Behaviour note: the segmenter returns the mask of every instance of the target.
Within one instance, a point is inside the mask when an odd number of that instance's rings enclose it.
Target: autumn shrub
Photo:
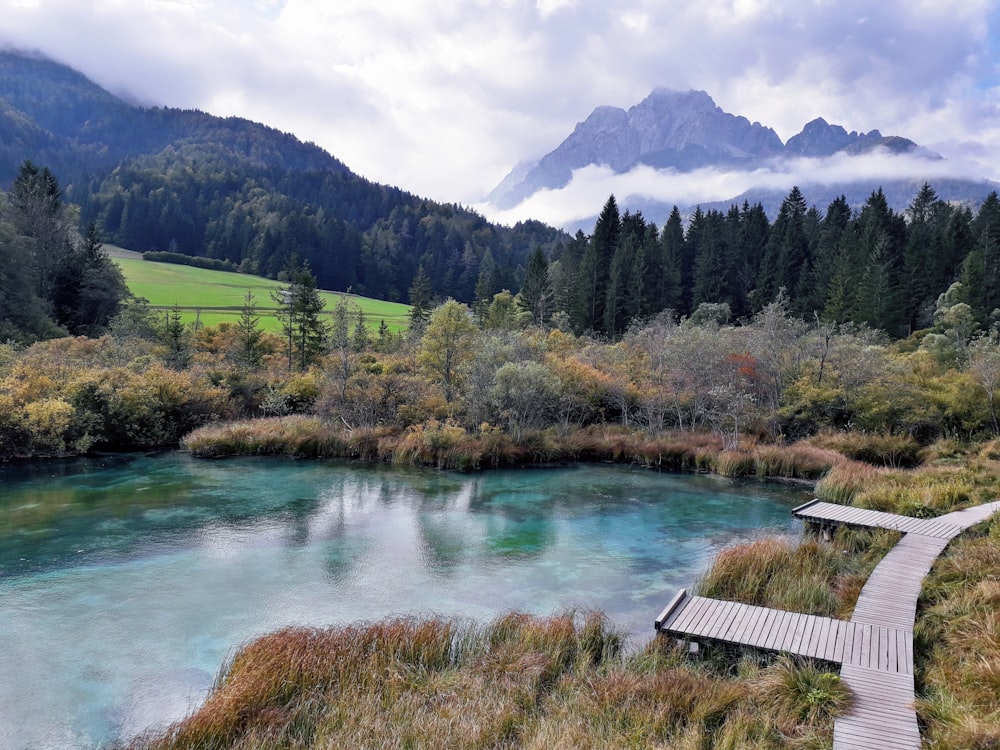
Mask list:
[[[61,454],[67,449],[66,438],[74,418],[75,410],[72,405],[61,399],[43,399],[28,403],[24,410],[24,427],[30,441],[30,450],[36,454]]]

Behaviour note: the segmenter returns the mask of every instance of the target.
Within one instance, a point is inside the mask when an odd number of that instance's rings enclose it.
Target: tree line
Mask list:
[[[471,301],[480,272],[487,267],[506,287],[519,286],[528,253],[537,244],[551,251],[563,233],[535,221],[510,227],[497,226],[465,207],[422,200],[399,189],[373,184],[344,170],[324,169],[297,171],[278,169],[232,158],[226,149],[183,143],[157,154],[133,158],[111,172],[79,181],[69,193],[80,206],[84,222],[94,222],[109,242],[137,251],[171,252],[221,261],[245,272],[275,278],[284,270],[292,255],[309,262],[320,288],[351,292],[403,303],[419,264],[427,268],[435,295]]]
[[[570,242],[559,245],[548,257],[536,252],[527,266],[519,299],[536,321],[563,320],[576,334],[588,331],[615,338],[624,334],[634,322],[647,320],[667,309],[682,317],[707,314],[724,322],[746,319],[774,301],[783,289],[791,313],[805,319],[865,325],[899,339],[932,326],[940,297],[954,285],[950,301],[968,303],[975,324],[985,330],[1000,320],[1000,199],[992,192],[974,214],[969,207],[941,201],[931,186],[925,183],[903,214],[890,208],[881,189],[874,191],[859,210],[852,210],[843,196],[833,201],[824,212],[809,206],[799,188],[793,187],[772,223],[760,204],[731,207],[728,211],[696,209],[685,223],[676,205],[661,230],[638,213],[621,212],[613,195],[605,204],[589,237],[580,231]],[[479,277],[475,305],[488,305],[499,288],[487,275]]]
[[[0,340],[29,341],[67,335],[100,335],[117,312],[127,290],[121,271],[105,254],[99,230],[91,223],[83,236],[78,230],[79,211],[66,202],[57,178],[48,168],[40,168],[28,161],[22,164],[10,194],[0,194]]]

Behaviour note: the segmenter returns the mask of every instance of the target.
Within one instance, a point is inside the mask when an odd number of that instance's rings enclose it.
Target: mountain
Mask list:
[[[617,174],[624,174],[642,165],[684,173],[707,167],[730,171],[748,171],[776,165],[787,159],[861,156],[877,151],[923,159],[929,164],[942,157],[901,136],[883,136],[879,129],[859,134],[817,117],[784,144],[772,128],[723,111],[704,90],[681,92],[659,88],[629,110],[604,106],[596,108],[558,147],[537,161],[519,163],[484,200],[499,209],[511,209],[540,189],[556,190],[568,185],[574,171],[594,164],[609,167]],[[889,178],[882,180],[872,179],[825,184],[818,180],[799,185],[811,201],[822,208],[839,195],[848,195],[852,206],[859,206],[881,185],[895,210],[904,210],[925,180]],[[931,180],[942,199],[978,203],[998,185],[984,180]],[[713,205],[761,201],[772,218],[791,184],[779,190],[756,188]],[[619,196],[621,206],[659,220],[666,217],[673,203],[644,196]],[[593,227],[593,216],[566,227],[570,229]]]
[[[797,157],[828,157],[840,152],[853,155],[868,153],[880,148],[885,149],[894,154],[917,152],[920,148],[911,140],[896,136],[884,137],[877,129],[868,133],[848,132],[841,126],[828,124],[823,118],[817,118],[805,125],[802,131],[788,140],[784,147],[783,155]],[[941,158],[934,154],[925,151],[922,155],[932,159]]]
[[[585,121],[578,123],[572,134],[559,146],[536,163],[516,167],[485,199],[499,208],[511,208],[539,189],[565,187],[575,170],[592,164],[605,164],[620,174],[642,165],[686,171],[709,165],[752,166],[761,160],[781,153],[784,144],[773,130],[725,112],[703,91],[680,92],[659,88],[638,104],[627,110],[606,106],[598,107]]]
[[[486,271],[490,287],[516,289],[530,253],[538,246],[549,249],[567,237],[540,222],[525,222],[510,228],[492,224],[465,207],[428,201],[400,189],[367,181],[321,148],[264,125],[239,118],[222,118],[194,110],[138,106],[106,91],[76,71],[46,58],[9,51],[0,53],[0,186],[9,187],[25,159],[54,171],[68,199],[81,207],[82,222],[95,222],[106,240],[138,251],[167,250],[224,260],[242,269],[273,277],[286,268],[293,257],[308,262],[321,287],[405,302],[418,266],[424,266],[437,296],[472,301],[479,276]]]

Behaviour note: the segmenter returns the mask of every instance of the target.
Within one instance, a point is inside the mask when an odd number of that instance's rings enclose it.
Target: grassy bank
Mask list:
[[[712,472],[731,477],[756,476],[816,480],[845,458],[835,451],[804,443],[787,446],[751,445],[740,451],[724,450],[722,438],[712,433],[679,432],[650,436],[643,432],[607,425],[565,431],[544,430],[527,433],[517,442],[508,434],[488,426],[472,431],[447,421],[432,420],[406,428],[347,429],[315,416],[297,415],[209,424],[186,435],[180,444],[197,457],[211,458],[242,455],[281,455],[294,457],[349,458],[434,467],[462,471],[509,466],[578,461],[633,463],[667,470]]]
[[[747,659],[735,669],[712,663],[694,664],[659,639],[640,652],[623,656],[620,637],[601,616],[539,618],[511,613],[484,627],[447,620],[403,620],[322,630],[291,627],[246,645],[229,664],[216,689],[199,711],[157,736],[141,738],[130,747],[151,750],[174,748],[531,748],[754,748],[820,747],[829,742],[830,717],[845,707],[847,695],[836,679],[809,664],[780,660],[766,667]]]

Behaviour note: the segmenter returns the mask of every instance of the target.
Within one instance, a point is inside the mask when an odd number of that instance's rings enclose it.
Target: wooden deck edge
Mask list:
[[[791,511],[792,515],[796,515],[807,508],[821,502],[819,498],[815,498],[792,509]]]
[[[663,624],[687,596],[687,590],[682,587],[661,612],[654,622],[654,629],[659,632]]]

